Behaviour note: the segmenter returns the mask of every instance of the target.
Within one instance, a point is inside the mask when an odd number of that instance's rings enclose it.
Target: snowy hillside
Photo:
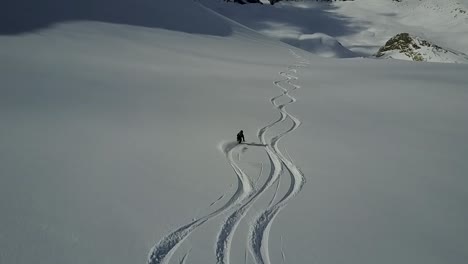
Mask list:
[[[468,16],[465,12],[468,8],[468,2],[464,0],[449,0],[445,1],[435,0],[404,0],[400,2],[388,0],[371,0],[318,2],[314,0],[294,1],[283,1],[272,5],[239,5],[216,0],[200,0],[200,1],[226,16],[242,23],[268,36],[306,50],[319,56],[340,58],[373,56],[389,39],[399,33],[406,32],[423,38],[440,46],[468,54]],[[330,45],[330,41],[311,43],[308,39],[312,34],[322,34],[337,44]]]
[[[468,16],[466,16],[459,10],[467,10],[468,4],[467,0],[446,0],[442,1],[436,0],[402,0],[401,2],[380,0],[376,1],[372,0],[361,0],[359,1],[341,3],[337,5],[336,12],[347,17],[351,17],[352,23],[362,29],[350,36],[346,36],[342,38],[338,38],[345,46],[356,52],[360,51],[370,55],[376,53],[378,49],[382,46],[392,37],[400,33],[405,32],[422,37],[428,41],[435,43],[443,47],[459,51],[468,54]]]
[[[43,1],[23,0],[6,4],[0,11],[0,213],[0,264],[21,263],[203,264],[344,263],[460,264],[467,260],[468,213],[466,209],[468,179],[467,148],[468,122],[468,64],[419,63],[361,58],[373,53],[392,36],[400,32],[415,32],[440,45],[466,52],[464,29],[456,20],[450,29],[430,28],[402,23],[406,8],[401,7],[396,15],[380,16],[374,11],[400,3],[360,1],[316,5],[315,1],[282,3],[271,5],[239,5],[210,0],[133,1],[127,0]],[[243,129],[247,141],[237,145],[236,136]]]

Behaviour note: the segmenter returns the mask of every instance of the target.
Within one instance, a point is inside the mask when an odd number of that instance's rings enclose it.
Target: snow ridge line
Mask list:
[[[295,130],[301,125],[301,121],[297,118],[285,110],[286,106],[296,102],[296,98],[290,95],[290,92],[300,88],[300,86],[292,83],[291,80],[296,80],[299,78],[286,72],[279,72],[280,75],[286,78],[278,81],[274,81],[273,84],[283,90],[281,94],[270,99],[271,103],[280,113],[280,123],[288,118],[294,123],[288,130],[274,137],[268,143],[265,139],[265,133],[273,125],[269,125],[259,130],[258,136],[261,142],[267,145],[267,152],[270,158],[274,156],[281,161],[281,166],[285,166],[291,178],[290,186],[287,192],[278,202],[273,205],[269,205],[267,209],[262,212],[256,219],[249,233],[250,250],[257,264],[270,264],[269,250],[268,246],[269,234],[273,221],[279,212],[287,205],[288,201],[299,193],[305,183],[305,179],[303,174],[298,167],[279,150],[278,143],[281,138]],[[297,73],[297,68],[306,67],[309,63],[294,52],[290,50],[294,57],[301,60],[296,64],[288,67],[289,72]],[[289,102],[279,105],[275,101],[282,96],[287,96],[290,100]],[[280,83],[285,83],[293,88],[287,89]]]
[[[233,157],[234,150],[240,146],[235,143],[227,143],[222,146],[224,152],[238,179],[237,189],[230,199],[222,207],[179,228],[170,233],[161,239],[150,251],[148,258],[148,264],[167,264],[178,247],[192,232],[206,222],[231,209],[242,204],[242,201],[250,197],[254,189],[252,182],[249,178],[236,163]]]

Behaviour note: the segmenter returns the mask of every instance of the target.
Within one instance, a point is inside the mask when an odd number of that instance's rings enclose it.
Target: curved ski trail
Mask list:
[[[272,82],[276,86],[283,90],[282,94],[274,97],[270,100],[273,105],[280,113],[280,120],[283,121],[287,118],[291,120],[293,124],[288,130],[274,137],[268,143],[265,139],[265,132],[273,126],[268,125],[259,131],[258,137],[263,144],[267,144],[267,151],[269,155],[273,155],[280,159],[290,176],[290,186],[287,192],[277,203],[269,205],[256,219],[249,233],[250,250],[257,264],[271,264],[270,260],[268,244],[269,240],[269,234],[273,221],[280,211],[288,204],[289,200],[296,196],[301,190],[305,183],[305,179],[303,174],[290,158],[287,157],[279,150],[278,143],[282,137],[294,131],[301,125],[301,121],[290,113],[286,111],[286,106],[296,102],[296,98],[289,94],[290,92],[300,88],[300,86],[292,83],[291,80],[298,80],[298,77],[286,72],[280,72],[279,74],[287,79]],[[288,71],[292,73],[297,73],[297,68],[304,67],[309,63],[301,59],[300,63],[288,67]],[[289,102],[279,105],[275,101],[283,96],[287,96],[290,100]],[[302,58],[291,51],[298,60]],[[289,89],[282,85],[284,83],[291,87]]]
[[[279,123],[284,121],[289,114],[284,110],[280,112],[280,118],[260,129],[257,135],[262,144],[266,146],[266,150],[271,164],[270,174],[263,186],[242,206],[226,218],[218,234],[215,251],[217,264],[229,264],[230,251],[233,235],[238,225],[246,213],[257,199],[261,195],[271,186],[277,181],[278,181],[282,171],[282,164],[281,157],[277,155],[278,150],[274,147],[281,138],[298,127],[299,121],[293,117],[294,126],[287,131],[275,137],[275,142],[269,145],[265,139],[265,135],[269,129]],[[283,93],[270,99],[270,101],[275,107],[284,108],[285,105],[277,105],[275,100],[285,95],[287,95],[291,100],[288,104],[296,101],[296,99],[289,95],[289,90],[280,86],[283,89]],[[297,78],[293,76],[284,75],[290,79]],[[275,191],[274,197],[276,197],[277,188]],[[281,75],[286,74],[285,72],[280,72]],[[278,85],[280,81],[276,81],[275,84]],[[298,86],[294,86],[294,90],[298,88]]]
[[[239,224],[258,198],[275,184],[274,195],[266,207],[252,223],[249,233],[247,246],[256,264],[270,264],[268,244],[269,233],[272,223],[279,211],[286,206],[289,201],[300,192],[305,182],[304,176],[294,163],[285,148],[286,156],[281,152],[278,145],[281,139],[301,126],[301,121],[286,110],[286,106],[297,101],[290,93],[301,87],[292,82],[298,80],[297,73],[299,68],[305,67],[309,64],[291,50],[289,51],[300,61],[294,65],[288,66],[288,70],[279,72],[280,76],[284,78],[273,82],[275,86],[282,90],[281,94],[271,98],[270,102],[279,113],[279,117],[275,120],[258,130],[257,136],[261,143],[253,146],[261,146],[265,151],[268,157],[270,165],[270,173],[261,186],[257,187],[258,182],[262,174],[263,166],[262,162],[260,174],[254,183],[236,162],[240,160],[239,150],[243,147],[235,142],[224,143],[221,148],[226,158],[236,175],[237,181],[237,188],[228,201],[223,204],[217,209],[174,230],[157,242],[151,250],[148,257],[148,264],[168,264],[174,253],[184,240],[203,224],[222,214],[232,211],[224,220],[217,235],[215,246],[216,264],[230,264],[230,253],[233,236]],[[286,193],[275,204],[280,184],[280,179],[284,172],[289,174],[290,184]],[[279,124],[284,124],[291,120],[292,124],[287,130],[269,138],[266,136],[272,128]],[[190,250],[179,260],[179,264],[186,264]],[[208,206],[210,208],[222,200],[226,195],[222,195]],[[289,98],[288,102],[279,104],[278,98]],[[283,262],[285,262],[284,250],[282,249]],[[247,262],[247,254],[243,260]]]
[[[281,170],[281,161],[275,157],[272,159],[270,156],[270,160],[271,168],[270,173],[265,183],[254,193],[249,198],[241,207],[237,209],[229,216],[225,220],[218,234],[218,238],[216,244],[216,249],[215,249],[217,264],[229,264],[230,249],[232,242],[233,235],[238,225],[247,212],[252,206],[257,199],[262,194],[277,180],[280,174]]]
[[[243,200],[248,198],[253,191],[254,187],[250,179],[235,162],[233,155],[234,150],[240,146],[235,143],[229,143],[222,146],[226,156],[237,177],[238,182],[236,191],[226,203],[218,209],[179,228],[167,235],[163,238],[152,248],[148,257],[148,264],[153,264],[168,263],[174,252],[177,248],[194,230],[202,225],[206,222],[238,205]]]

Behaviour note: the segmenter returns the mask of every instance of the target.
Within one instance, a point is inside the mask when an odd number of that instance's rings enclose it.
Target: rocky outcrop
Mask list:
[[[251,3],[264,4],[259,0],[224,0],[227,2],[234,2],[240,4],[247,4]]]
[[[378,58],[387,58],[418,61],[436,62],[455,63],[468,63],[468,57],[466,54],[446,48],[444,48],[420,37],[412,35],[408,33],[399,33],[387,41],[379,50],[375,55]]]
[[[268,0],[272,6],[273,5],[276,3],[284,1],[298,1],[296,0]],[[344,2],[345,1],[355,1],[353,0],[315,0],[318,2],[325,2],[340,1]]]

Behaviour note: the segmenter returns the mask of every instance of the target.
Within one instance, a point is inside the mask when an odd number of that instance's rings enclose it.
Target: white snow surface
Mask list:
[[[269,7],[221,7],[220,3],[202,1],[207,7],[188,0],[155,1],[103,0],[99,1],[83,0],[78,9],[74,1],[21,1],[2,8],[0,19],[0,213],[0,263],[204,263],[383,263],[459,264],[468,259],[468,212],[465,205],[468,200],[468,108],[468,65],[425,63],[357,58],[339,59],[316,56],[326,54],[314,44],[315,55],[265,35],[265,29],[292,35],[296,38],[332,41],[336,39],[359,56],[374,52],[378,42],[409,28],[451,45],[443,45],[462,51],[467,39],[461,25],[443,31],[414,22],[414,26],[392,22],[391,17],[404,17],[406,8],[396,9],[395,15],[359,14],[371,8],[374,1],[363,0],[316,8],[313,2],[300,2]],[[285,23],[278,7],[294,12],[291,24]],[[235,144],[235,135],[243,128],[247,144]],[[379,8],[397,4],[381,0]],[[458,17],[450,22],[457,26],[462,20]],[[334,50],[331,57],[346,57]]]

